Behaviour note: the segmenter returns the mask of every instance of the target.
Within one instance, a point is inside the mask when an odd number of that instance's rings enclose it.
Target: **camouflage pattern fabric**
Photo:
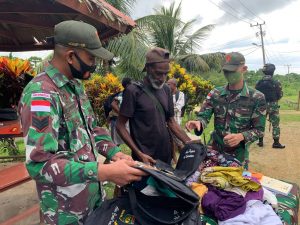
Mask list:
[[[298,225],[299,200],[300,196],[299,187],[295,184],[293,184],[293,186],[288,196],[277,194],[276,197],[278,201],[279,208],[278,209],[278,214],[281,218],[284,223],[284,225]]]
[[[280,107],[277,102],[267,102],[267,114],[269,117],[269,122],[271,123],[272,127],[272,133],[273,139],[279,139],[280,137],[280,129],[279,125],[280,121],[279,110]]]
[[[247,162],[249,157],[248,147],[253,142],[264,135],[266,115],[266,104],[264,96],[261,92],[249,87],[244,83],[243,89],[239,92],[233,92],[228,90],[228,86],[220,87],[213,90],[209,93],[198,114],[198,118],[201,123],[203,128],[207,127],[213,113],[214,115],[214,131],[210,143],[217,150],[221,152],[225,151],[233,155],[241,162]],[[224,136],[231,133],[242,133],[245,139],[244,142],[230,150],[226,150],[226,147],[223,141]]]
[[[24,135],[24,139],[26,147],[26,163],[27,169],[30,175],[36,182],[37,190],[39,197],[43,220],[47,224],[82,224],[88,214],[101,203],[101,186],[98,181],[97,153],[99,152],[110,159],[119,149],[112,141],[106,130],[96,126],[96,122],[94,114],[87,96],[84,91],[82,83],[78,80],[69,80],[55,68],[51,65],[45,69],[45,73],[40,74],[31,81],[25,88],[20,101],[19,108]]]

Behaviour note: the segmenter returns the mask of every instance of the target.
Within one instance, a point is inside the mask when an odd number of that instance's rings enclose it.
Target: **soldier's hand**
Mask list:
[[[239,134],[229,134],[225,136],[223,140],[225,145],[231,147],[233,147],[237,146],[240,142],[244,140],[244,137],[242,133],[237,133]]]
[[[125,159],[131,161],[133,161],[132,157],[128,155],[121,152],[117,152],[111,159],[113,161],[122,160],[120,159]]]
[[[135,165],[136,167],[136,162],[123,159],[122,159],[115,162],[113,162],[109,164],[99,164],[98,169],[98,179],[101,181],[109,181],[115,183],[116,185],[123,186],[132,182],[141,180],[142,176],[148,175],[139,169],[134,168]]]
[[[188,121],[185,126],[188,131],[190,131],[194,129],[197,129],[199,132],[201,129],[201,122],[199,121]]]
[[[156,162],[152,157],[146,154],[142,153],[139,155],[140,160],[144,163],[148,165],[154,165]]]

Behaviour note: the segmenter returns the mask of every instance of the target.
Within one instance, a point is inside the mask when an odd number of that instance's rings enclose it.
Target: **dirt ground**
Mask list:
[[[256,144],[252,144],[250,151],[250,168],[258,172],[261,172],[266,175],[271,177],[288,181],[296,183],[300,186],[300,122],[291,122],[287,123],[281,123],[281,135],[280,142],[286,145],[286,149],[273,149],[272,146],[273,141],[271,132],[269,132],[268,127],[268,123],[266,128],[264,142],[264,147],[260,148]],[[291,112],[285,111],[280,114],[287,114]],[[300,112],[296,112],[300,116]],[[295,111],[292,112],[295,114]]]
[[[268,176],[296,183],[300,186],[300,122],[290,122],[281,124],[281,139],[282,143],[286,144],[286,148],[284,150],[272,149],[272,139],[271,134],[267,129],[266,131],[265,144],[263,148],[259,148],[256,144],[253,144],[250,151],[250,169],[260,172]],[[34,182],[30,181],[13,189],[0,193],[0,203],[1,207],[0,214],[0,225],[4,221],[12,216],[17,214],[32,206],[38,202]],[[26,225],[37,224],[37,222],[39,217],[38,212],[29,218],[17,224],[22,225]],[[0,164],[0,170],[12,165],[13,164]],[[287,114],[291,112],[285,111],[284,114]],[[295,114],[295,110],[291,113]],[[300,220],[300,212],[299,214],[299,222]]]

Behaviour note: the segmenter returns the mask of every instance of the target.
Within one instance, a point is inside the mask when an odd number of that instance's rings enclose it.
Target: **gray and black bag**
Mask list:
[[[201,225],[200,215],[198,211],[199,197],[188,187],[184,184],[184,180],[194,172],[195,172],[206,155],[206,148],[200,144],[193,144],[185,146],[179,158],[178,165],[174,171],[162,163],[163,169],[158,166],[154,168],[147,167],[142,163],[136,167],[150,175],[139,181],[131,184],[124,188],[124,193],[121,197],[103,202],[101,206],[94,211],[88,218],[85,225],[112,225],[116,224],[121,225],[129,224],[136,225],[165,225],[169,224],[176,225]],[[155,186],[160,195],[150,195],[144,191],[149,187],[149,180],[155,183]]]

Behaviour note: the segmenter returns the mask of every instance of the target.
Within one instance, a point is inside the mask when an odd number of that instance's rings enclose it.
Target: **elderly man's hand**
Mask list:
[[[132,157],[128,155],[121,152],[117,152],[111,159],[113,161],[122,160],[120,159],[125,159],[131,161],[133,161]]]
[[[152,157],[146,154],[142,153],[140,153],[139,157],[143,163],[147,164],[148,165],[154,165],[156,162]]]
[[[188,121],[185,126],[188,131],[190,131],[194,129],[197,129],[195,130],[200,131],[202,126],[201,127],[201,122],[199,121]]]
[[[109,164],[99,164],[98,169],[98,179],[101,181],[109,181],[115,183],[116,185],[123,186],[132,182],[141,180],[142,176],[148,175],[147,174],[139,169],[135,168],[134,168],[137,164],[136,162],[123,159],[122,159],[115,162],[113,162]]]

